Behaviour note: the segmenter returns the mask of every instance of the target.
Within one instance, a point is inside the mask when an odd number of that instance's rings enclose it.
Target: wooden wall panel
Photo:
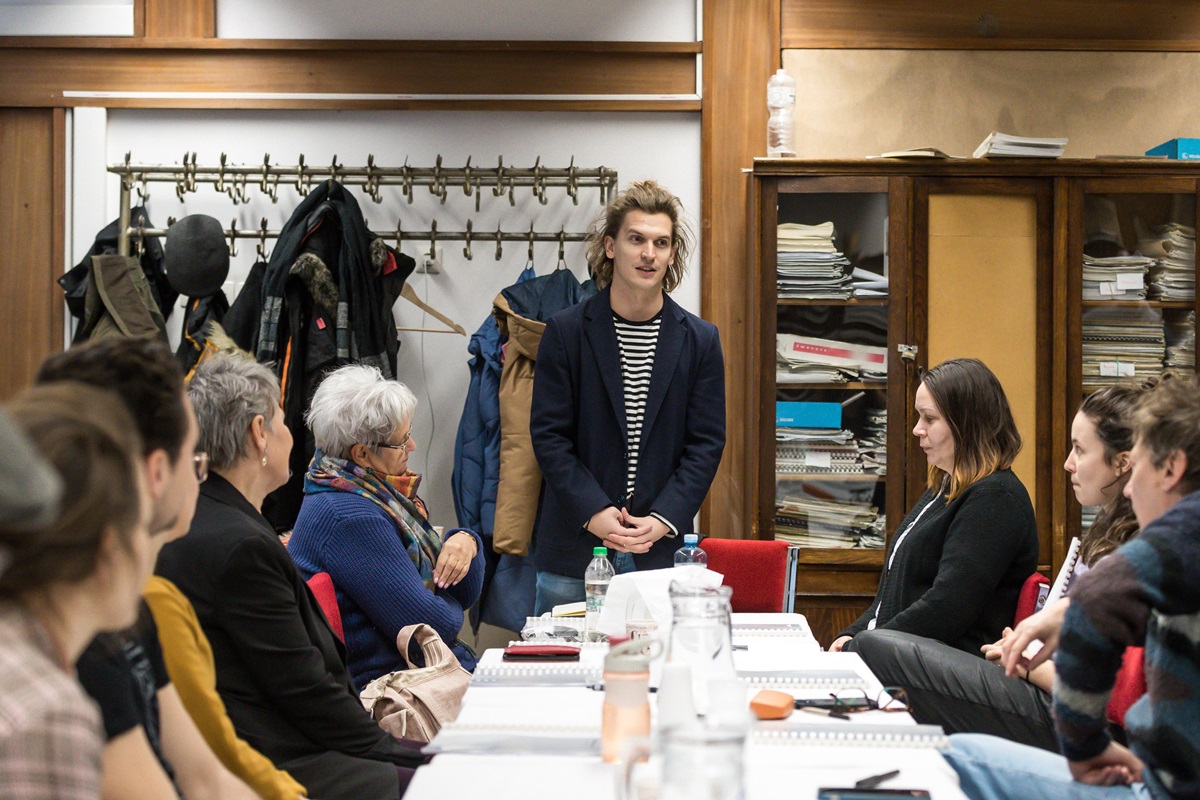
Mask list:
[[[758,300],[747,292],[753,270],[749,213],[752,179],[742,170],[751,166],[754,156],[765,155],[767,111],[765,105],[766,81],[779,65],[778,0],[707,0],[704,5],[704,35],[702,131],[702,218],[700,231],[702,259],[701,315],[720,328],[726,368],[727,436],[723,460],[701,515],[701,532],[734,539],[752,537],[756,518],[753,496],[756,455],[746,445],[753,437],[756,366],[750,341],[756,328],[747,323]]]
[[[1200,50],[1200,4],[1175,0],[994,0],[951,4],[936,0],[907,0],[893,3],[886,0],[781,0],[781,36],[783,48],[892,48],[1051,49],[1136,50]]]
[[[140,34],[150,38],[172,37],[187,38],[207,38],[216,36],[215,8],[216,0],[141,0],[143,7],[144,32]]]
[[[0,399],[8,398],[31,381],[42,358],[62,347],[62,296],[54,281],[60,273],[63,260],[64,155],[65,151],[64,116],[62,109],[0,109],[0,240],[7,244],[0,248],[0,343]]]
[[[901,148],[934,145],[953,155],[968,156],[990,131],[998,130],[1022,136],[1069,136],[1066,156],[1138,155],[1165,140],[1200,130],[1200,105],[1189,101],[1200,82],[1200,53],[997,52],[882,50],[785,50],[783,64],[798,80],[795,147],[802,158],[857,158]]]
[[[696,94],[696,43],[520,43],[306,42],[198,40],[135,44],[95,39],[82,44],[64,40],[41,43],[28,40],[0,40],[1,106],[97,105],[110,107],[231,108],[365,108],[426,108],[475,102],[473,107],[521,108],[522,100],[411,100],[406,95],[581,95],[576,107],[697,110],[700,102],[685,97]],[[356,94],[396,95],[390,98],[219,98],[185,97],[88,98],[64,97],[65,92]],[[540,102],[566,108],[570,102],[550,100]],[[643,99],[622,99],[619,95],[639,95]],[[662,97],[683,94],[683,100]]]

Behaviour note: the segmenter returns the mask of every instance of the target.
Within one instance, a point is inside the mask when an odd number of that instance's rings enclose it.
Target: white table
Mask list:
[[[480,686],[470,687],[457,720],[442,740],[451,750],[466,749],[472,752],[442,752],[418,771],[405,796],[411,800],[444,800],[449,796],[470,796],[494,800],[568,797],[572,800],[615,800],[618,766],[603,763],[597,754],[603,692],[581,686]],[[933,800],[959,800],[963,797],[955,775],[935,748],[905,746],[768,743],[767,734],[752,734],[746,749],[746,800],[810,800],[822,786],[848,786],[865,777],[897,769],[901,773],[884,787],[928,789]],[[883,688],[856,654],[822,652],[799,614],[734,615],[734,645],[746,645],[733,653],[739,672],[788,669],[810,673],[854,671],[870,695]],[[760,723],[760,729],[819,726],[835,731],[872,725],[885,732],[904,725],[919,730],[907,713],[866,712],[853,715],[853,723],[799,712],[781,723]],[[580,661],[584,667],[601,665],[605,649],[604,645],[585,646]],[[827,695],[827,689],[792,689],[794,696]],[[483,666],[500,660],[500,650],[486,652],[480,662]],[[803,629],[770,627],[788,624]]]

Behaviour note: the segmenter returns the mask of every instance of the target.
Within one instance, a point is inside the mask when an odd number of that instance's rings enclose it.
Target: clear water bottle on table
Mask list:
[[[695,566],[707,569],[707,553],[697,545],[699,538],[697,534],[685,534],[683,547],[676,551],[674,558],[674,566],[678,567],[687,566]]]
[[[590,640],[599,639],[598,622],[608,589],[615,572],[613,566],[607,557],[607,547],[598,546],[593,549],[593,558],[585,571],[585,639]]]
[[[769,80],[767,88],[767,103],[769,112],[768,129],[768,145],[767,156],[772,157],[790,157],[795,155],[793,140],[794,136],[794,124],[793,111],[796,93],[796,82],[785,70],[779,69]]]

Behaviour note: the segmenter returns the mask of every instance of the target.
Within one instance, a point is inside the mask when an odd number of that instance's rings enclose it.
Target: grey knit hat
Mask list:
[[[58,473],[36,450],[30,441],[12,422],[4,412],[0,410],[0,452],[5,455],[0,461],[0,527],[12,530],[35,529],[49,525],[58,516],[63,489],[62,480]]]

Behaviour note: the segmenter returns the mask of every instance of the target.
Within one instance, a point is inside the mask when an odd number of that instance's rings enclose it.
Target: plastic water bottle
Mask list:
[[[593,549],[593,558],[585,571],[585,616],[586,638],[592,640],[599,638],[597,629],[600,615],[610,583],[616,572],[607,557],[607,548],[599,545]]]
[[[767,87],[767,105],[769,110],[768,133],[768,146],[767,153],[769,157],[787,157],[795,155],[793,141],[794,131],[793,108],[795,104],[796,82],[785,70],[779,69],[769,80]]]
[[[677,550],[674,556],[674,567],[693,566],[707,568],[707,553],[698,546],[698,534],[684,534],[684,547]]]

